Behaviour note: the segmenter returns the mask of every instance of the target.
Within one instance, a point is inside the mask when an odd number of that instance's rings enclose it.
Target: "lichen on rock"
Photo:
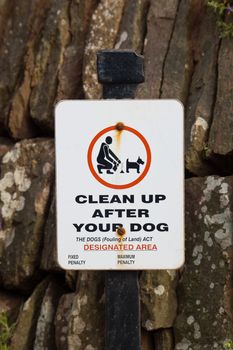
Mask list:
[[[97,51],[105,48],[111,49],[114,47],[120,23],[121,15],[125,4],[125,0],[101,0],[93,14],[90,26],[89,35],[86,43],[84,61],[83,76],[83,80],[85,95],[87,98],[92,99],[100,98],[101,94],[101,86],[97,83],[96,62],[96,55]]]
[[[226,177],[210,176],[205,178],[193,178],[186,181],[186,265],[184,270],[177,290],[179,303],[178,312],[178,316],[175,323],[175,328],[176,350],[185,349],[205,349],[209,350],[218,349],[224,349],[223,344],[225,339],[233,337],[232,309],[231,305],[233,300],[232,287],[232,238],[233,232],[232,217],[233,177]]]
[[[0,244],[1,257],[0,258],[0,275],[3,280],[4,285],[13,288],[27,288],[27,282],[36,277],[33,275],[38,273],[37,268],[39,264],[39,256],[43,237],[42,231],[47,215],[47,208],[49,203],[51,187],[53,186],[54,166],[54,154],[53,141],[44,139],[22,141],[15,145],[13,149],[6,153],[2,160],[0,186],[1,215]],[[47,173],[43,175],[43,167],[47,162],[51,165]]]
[[[140,280],[141,291],[142,311],[142,325],[146,330],[150,331],[155,330],[161,328],[167,328],[172,327],[174,320],[176,316],[177,304],[176,294],[175,290],[177,281],[177,273],[173,270],[169,270],[165,271],[143,271]]]

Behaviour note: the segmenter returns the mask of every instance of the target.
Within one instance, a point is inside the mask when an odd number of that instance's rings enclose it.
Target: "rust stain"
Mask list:
[[[119,227],[116,232],[122,239],[122,235],[123,237],[126,233],[126,230],[122,227]]]
[[[120,153],[121,137],[121,136],[124,129],[124,124],[122,122],[118,122],[115,126],[116,132],[116,151],[119,157]]]
[[[124,124],[122,122],[118,122],[115,126],[116,132],[116,136],[117,148],[120,148],[121,138],[122,133],[124,129]]]

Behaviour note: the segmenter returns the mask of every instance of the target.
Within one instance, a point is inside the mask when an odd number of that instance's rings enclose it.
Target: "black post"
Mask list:
[[[105,281],[106,303],[105,329],[106,331],[106,350],[140,350],[141,346],[140,309],[140,304],[138,275],[138,271],[107,271]],[[99,82],[103,84],[103,99],[115,99],[134,98],[134,94],[137,84],[144,82],[143,57],[132,51],[124,50],[125,51],[115,50],[104,50],[97,53],[97,69]]]

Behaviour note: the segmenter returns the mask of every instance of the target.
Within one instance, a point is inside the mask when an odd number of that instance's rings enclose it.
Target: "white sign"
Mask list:
[[[57,190],[57,225],[58,259],[60,265],[65,269],[86,269],[97,270],[120,269],[177,269],[184,263],[184,198],[183,133],[183,107],[177,100],[124,100],[82,101],[61,101],[56,108],[56,168]]]

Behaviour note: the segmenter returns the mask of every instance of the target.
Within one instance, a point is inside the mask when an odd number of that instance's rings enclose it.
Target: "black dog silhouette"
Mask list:
[[[136,162],[130,162],[128,158],[126,161],[126,172],[129,173],[129,169],[137,169],[137,173],[140,173],[140,165],[143,165],[144,163],[144,162],[139,156]]]

